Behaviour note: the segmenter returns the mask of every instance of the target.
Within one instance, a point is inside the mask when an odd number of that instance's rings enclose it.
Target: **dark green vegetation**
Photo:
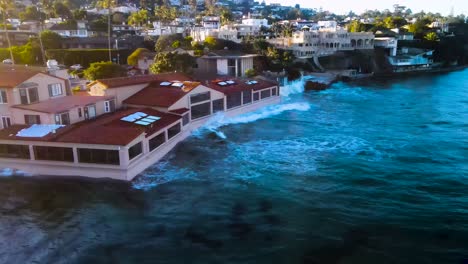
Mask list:
[[[84,67],[87,67],[94,62],[104,61],[108,60],[108,49],[51,49],[46,51],[47,58],[57,60],[61,64],[68,66],[76,64],[80,64]],[[123,62],[127,61],[127,57],[130,55],[131,51],[127,50],[117,50],[113,49],[111,52],[113,58],[120,57],[120,61]]]
[[[102,61],[103,62],[97,62],[91,63],[89,67],[85,70],[84,71],[84,77],[89,80],[94,80],[101,79],[127,76],[126,69],[123,67],[119,65],[110,62],[106,62]]]

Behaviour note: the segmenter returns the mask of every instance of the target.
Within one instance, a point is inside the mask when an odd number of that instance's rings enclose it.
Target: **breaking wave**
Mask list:
[[[226,137],[223,133],[218,130],[219,128],[227,125],[236,124],[242,124],[254,122],[258,120],[265,119],[282,113],[288,111],[307,111],[311,108],[310,103],[300,102],[298,103],[294,103],[274,105],[268,106],[254,112],[248,113],[234,117],[228,117],[220,112],[212,117],[201,129],[205,129],[212,132],[216,134],[221,138],[225,139]]]
[[[148,190],[160,185],[177,180],[183,179],[192,178],[196,177],[196,173],[187,169],[177,167],[171,164],[169,160],[164,160],[157,163],[147,169],[138,177],[132,182],[133,188],[141,190]]]

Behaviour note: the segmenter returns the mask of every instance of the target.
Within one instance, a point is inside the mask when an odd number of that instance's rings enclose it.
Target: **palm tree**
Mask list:
[[[111,23],[112,11],[112,7],[115,7],[117,3],[116,4],[116,0],[99,0],[96,5],[101,8],[107,8],[108,10],[108,47],[109,61],[113,62],[112,61],[111,48]]]
[[[13,2],[9,0],[0,0],[0,13],[1,13],[3,18],[3,22],[5,34],[7,41],[10,54],[10,58],[13,64],[15,64],[15,63],[11,46],[11,43],[8,32],[7,27],[6,19],[7,15],[7,11],[12,8],[13,8]]]

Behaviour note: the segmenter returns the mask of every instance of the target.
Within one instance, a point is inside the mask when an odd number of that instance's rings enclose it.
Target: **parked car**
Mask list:
[[[13,64],[13,61],[10,59],[6,59],[1,62],[4,64]]]

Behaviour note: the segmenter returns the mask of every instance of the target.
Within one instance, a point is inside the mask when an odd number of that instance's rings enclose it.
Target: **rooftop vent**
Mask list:
[[[246,84],[251,85],[257,84],[258,82],[259,81],[252,80],[251,81],[247,81]]]

